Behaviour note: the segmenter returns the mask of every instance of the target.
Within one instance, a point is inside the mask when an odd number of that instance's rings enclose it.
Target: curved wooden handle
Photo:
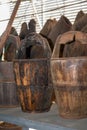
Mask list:
[[[57,38],[56,43],[61,44],[66,44],[75,40],[76,41],[82,42],[80,43],[83,44],[87,44],[87,33],[86,33],[79,31],[70,31],[66,32],[61,35]]]
[[[5,44],[5,42],[10,32],[12,24],[14,20],[16,14],[21,1],[22,0],[17,0],[16,4],[14,8],[9,21],[5,31],[2,35],[0,39],[0,55],[1,53],[3,48]]]

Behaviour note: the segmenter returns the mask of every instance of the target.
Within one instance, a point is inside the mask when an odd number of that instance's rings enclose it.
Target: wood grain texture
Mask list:
[[[13,70],[13,63],[11,62],[0,62],[0,107],[15,107],[19,106],[19,103],[17,93],[17,88],[14,77]]]
[[[27,112],[42,112],[49,111],[52,104],[52,97],[53,91],[53,87],[51,82],[52,82],[50,77],[51,77],[50,71],[49,60],[43,59],[31,59],[27,60],[15,60],[14,63],[14,69],[15,77],[18,88],[18,93],[21,106],[22,110],[22,111]]]
[[[58,108],[60,116],[67,118],[82,118],[87,117],[87,84],[87,58],[85,57],[81,58],[82,57],[78,58],[66,58],[53,59],[51,62],[51,68],[52,76],[55,92]]]

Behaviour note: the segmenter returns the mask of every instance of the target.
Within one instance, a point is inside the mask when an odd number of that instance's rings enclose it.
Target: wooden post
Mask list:
[[[5,44],[5,42],[10,32],[12,24],[14,20],[16,14],[21,1],[22,0],[17,0],[16,4],[14,8],[9,21],[5,31],[2,35],[0,39],[0,55],[1,53],[3,48]]]

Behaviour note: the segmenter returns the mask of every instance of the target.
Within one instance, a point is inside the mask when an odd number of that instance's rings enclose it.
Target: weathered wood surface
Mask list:
[[[83,44],[87,44],[87,34],[80,31],[69,31],[65,33],[61,35],[60,34],[60,38],[59,36],[56,42],[56,44],[65,44],[70,43],[75,40],[78,41],[80,41],[82,45]]]
[[[70,30],[72,26],[72,25],[68,18],[63,15],[61,17],[56,24],[52,29],[49,34],[48,38],[52,40],[50,41],[54,42],[52,43],[55,44],[56,40],[59,35],[64,33],[68,31],[70,31]]]
[[[28,24],[29,32],[29,33],[36,32],[36,23],[35,19],[31,19]]]
[[[87,23],[81,30],[82,32],[87,33]]]
[[[20,33],[19,34],[20,40],[22,40],[27,36],[28,32],[28,27],[26,22],[23,22],[21,25]]]
[[[42,59],[31,59],[15,60],[14,63],[14,72],[16,81],[18,88],[18,94],[21,106],[23,112],[42,112],[49,111],[52,104],[52,100],[53,88],[51,81],[52,83],[50,76],[51,78],[50,69],[50,61],[48,59],[44,59],[44,58]]]
[[[81,10],[77,13],[74,23],[74,24],[81,18],[86,14]]]
[[[55,25],[56,25],[57,21],[54,19],[48,19],[44,25],[40,32],[41,35],[47,39],[50,47],[53,52],[54,45],[50,38],[49,39],[49,34]]]
[[[52,59],[51,62],[51,70],[52,76],[55,92],[56,98],[56,102],[58,106],[59,115],[65,118],[71,118],[69,119],[76,118],[82,118],[87,117],[87,84],[87,57],[77,57],[71,58],[71,57],[69,58],[62,58]]]
[[[77,31],[81,31],[83,27],[87,25],[87,14],[84,14],[83,16],[72,25],[72,30]]]
[[[48,36],[50,32],[57,22],[55,19],[48,19],[44,25],[40,32],[40,34],[46,37],[48,37]]]
[[[2,121],[0,123],[0,130],[22,130],[22,127],[19,126],[14,124]]]
[[[64,57],[72,57],[83,56],[87,56],[87,34],[80,31],[69,31],[59,36],[56,41],[54,51],[52,55],[55,57],[53,58]]]
[[[0,107],[5,107],[3,108],[10,107],[15,107],[19,106],[18,96],[17,95],[17,88],[14,77],[13,70],[13,63],[11,62],[0,62]]]
[[[21,43],[21,45],[18,51],[16,58],[19,59],[29,59],[32,58],[30,59],[35,58],[50,58],[52,53],[48,42],[45,37],[44,39],[41,35],[34,32],[35,33],[30,33],[25,40],[21,41],[24,43]]]
[[[17,51],[21,43],[20,40],[21,39],[17,36],[13,36],[15,35],[10,34],[7,39],[5,43],[4,50],[4,60],[7,61],[13,61],[15,59]]]
[[[86,101],[87,95],[87,57],[87,34],[79,31],[69,31],[59,36],[56,42],[52,56],[51,61],[51,73],[53,82],[53,86],[55,90],[56,100],[56,101],[58,105],[59,115],[65,118],[82,118],[87,117],[87,105]],[[61,48],[62,46],[62,50]]]

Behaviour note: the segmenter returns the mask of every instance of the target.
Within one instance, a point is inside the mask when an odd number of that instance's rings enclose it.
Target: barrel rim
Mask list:
[[[23,61],[28,61],[26,62],[30,61],[28,62],[37,61],[49,61],[51,59],[49,58],[36,58],[34,59],[14,59],[13,62],[15,62],[20,61],[18,62]]]
[[[60,60],[58,61],[63,60],[74,60],[72,59],[77,60],[87,60],[87,56],[80,56],[78,57],[63,57],[59,58],[61,57],[56,58],[52,58],[50,59],[51,61],[54,60]]]

